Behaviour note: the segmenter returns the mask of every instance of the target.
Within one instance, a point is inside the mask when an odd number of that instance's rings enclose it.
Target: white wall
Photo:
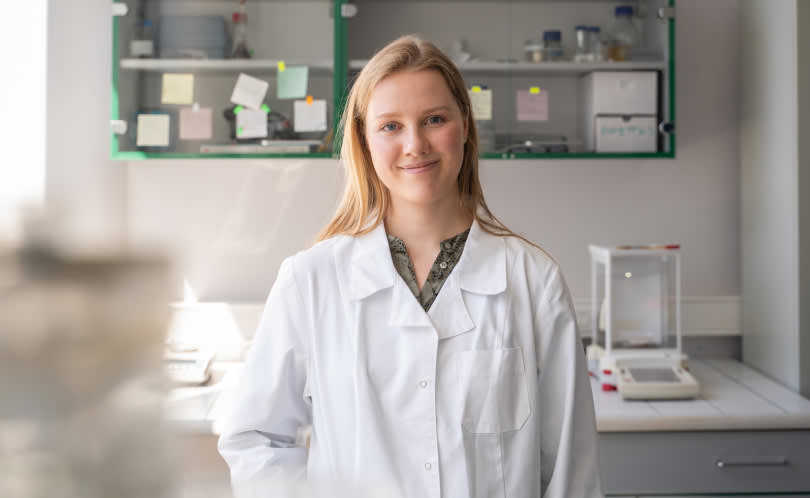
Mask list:
[[[588,243],[681,242],[684,256],[684,296],[735,296],[740,294],[739,150],[737,105],[739,96],[738,11],[736,0],[678,0],[676,26],[677,158],[673,160],[591,160],[483,161],[481,174],[490,208],[511,227],[546,247],[562,264],[576,299],[589,298],[589,266],[586,248]],[[177,250],[181,269],[200,298],[214,300],[263,301],[283,255],[307,246],[328,216],[340,192],[338,161],[165,160],[129,163],[128,193],[130,233],[135,241],[164,241]]]
[[[115,246],[125,240],[125,165],[110,160],[111,51],[112,22],[110,1],[101,0],[48,0],[47,169],[46,202],[50,212],[57,218],[54,228],[67,244],[83,247]],[[25,39],[19,39],[15,48],[25,51]]]
[[[809,10],[804,0],[782,0],[766,4],[753,0],[747,0],[741,4],[742,61],[741,138],[743,302],[743,359],[797,391],[810,396],[810,324],[807,320],[810,306],[810,285],[808,259],[810,212],[807,196],[810,192],[808,129],[810,106],[804,90],[810,78],[810,37],[803,33]]]

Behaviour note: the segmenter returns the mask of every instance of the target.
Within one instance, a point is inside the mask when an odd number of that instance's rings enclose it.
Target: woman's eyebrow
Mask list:
[[[441,105],[443,106],[438,106],[420,111],[420,114],[428,114],[439,111],[446,111],[450,110],[450,106]],[[383,112],[376,115],[375,118],[379,119],[380,118],[394,117],[399,115],[402,113],[395,111],[390,111],[386,112]]]

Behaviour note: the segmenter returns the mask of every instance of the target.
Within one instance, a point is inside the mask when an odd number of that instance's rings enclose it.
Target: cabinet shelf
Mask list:
[[[120,69],[133,70],[154,71],[158,72],[171,71],[222,72],[240,72],[267,73],[276,71],[278,64],[283,61],[279,59],[162,59],[140,58],[122,58],[120,62]],[[333,72],[333,62],[327,60],[299,61],[283,60],[287,66],[296,66],[301,65],[308,66],[312,71]]]
[[[501,72],[508,73],[551,73],[571,75],[577,75],[586,74],[593,71],[604,70],[626,71],[633,70],[663,70],[666,66],[666,62],[658,60],[647,60],[645,61],[610,62],[597,62],[587,63],[568,61],[542,62],[538,63],[527,62],[474,61],[457,64],[458,68],[463,72],[497,73]],[[369,60],[354,59],[349,62],[349,69],[354,70],[361,70]]]

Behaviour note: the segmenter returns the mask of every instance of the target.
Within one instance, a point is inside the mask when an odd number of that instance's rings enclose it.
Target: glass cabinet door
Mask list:
[[[359,72],[374,52],[399,35],[416,34],[434,43],[456,62],[469,89],[478,131],[481,157],[490,158],[674,157],[674,2],[670,0],[466,0],[356,0],[357,14],[346,22],[349,74]]]
[[[341,92],[343,82],[335,79],[335,10],[342,3],[328,0],[124,0],[114,3],[113,98],[113,156],[119,158],[180,157],[331,157],[334,149],[333,133],[337,117],[335,91]]]

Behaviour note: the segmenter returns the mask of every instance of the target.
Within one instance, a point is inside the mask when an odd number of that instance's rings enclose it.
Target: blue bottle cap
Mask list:
[[[596,33],[600,32],[600,27],[598,26],[591,26],[587,29],[591,32],[596,32]]]
[[[561,41],[561,32],[558,30],[548,30],[543,32],[543,40],[546,41]]]
[[[579,31],[582,30],[587,31],[588,29],[588,27],[584,25],[578,25],[576,26],[575,27],[575,31]]]
[[[628,16],[632,16],[633,14],[633,7],[631,6],[617,6],[615,9],[615,15],[618,16],[624,15]]]

